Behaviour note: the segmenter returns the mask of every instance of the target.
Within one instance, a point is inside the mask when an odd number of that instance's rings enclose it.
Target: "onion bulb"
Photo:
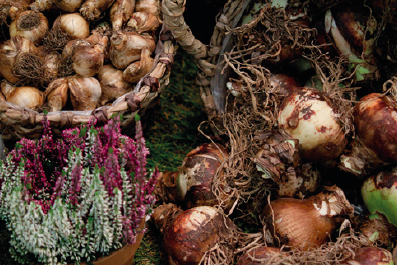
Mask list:
[[[80,11],[81,15],[85,18],[90,21],[99,19],[104,12],[111,7],[115,0],[86,0],[81,6]]]
[[[59,73],[59,64],[61,57],[59,53],[55,51],[49,50],[44,46],[39,46],[41,47],[38,47],[39,52],[39,56],[43,57],[45,75],[46,79],[44,83],[48,82],[48,83],[52,81],[58,77]]]
[[[383,248],[378,247],[374,246],[371,246],[367,247],[362,247],[354,251],[354,257],[341,263],[343,265],[394,265],[392,254],[391,252]]]
[[[63,77],[65,78],[60,78],[56,79],[48,85],[48,86],[45,92],[45,96],[47,103],[51,110],[52,111],[60,111],[66,105],[68,97],[69,89],[68,82],[67,78]]]
[[[299,88],[300,86],[299,82],[293,77],[289,75],[281,73],[271,73],[269,81],[270,81],[271,90],[270,92],[274,93],[276,92],[284,96],[286,96],[292,91]]]
[[[60,15],[56,18],[53,24],[53,28],[58,28],[67,34],[70,39],[83,39],[87,38],[90,34],[89,24],[86,19],[85,19],[78,13],[68,13]]]
[[[2,0],[0,6],[1,6],[0,11],[0,24],[6,23],[7,22],[7,18],[9,18],[12,20],[10,21],[15,20],[18,15],[23,12],[29,9],[30,4],[32,0]]]
[[[72,12],[76,12],[80,7],[83,1],[84,0],[36,0],[30,5],[32,10],[37,11],[43,12],[44,11],[57,9],[60,11],[71,13]]]
[[[21,36],[25,37],[31,41],[36,44],[40,44],[45,35],[49,28],[48,21],[46,17],[42,13],[33,11],[32,10],[28,10],[19,14],[16,19],[11,22],[9,29],[10,33],[10,37]]]
[[[145,75],[149,73],[152,68],[154,64],[154,60],[151,56],[151,52],[148,49],[144,48],[141,52],[141,56],[140,60],[132,63],[123,71],[123,77],[125,81],[132,83],[138,83]]]
[[[274,257],[280,255],[281,251],[280,249],[281,248],[261,246],[263,247],[255,247],[246,252],[246,253],[239,258],[236,264],[237,265],[253,265],[270,264],[272,264],[268,262],[271,262]]]
[[[220,248],[219,251],[225,256],[230,258],[235,247],[234,232],[236,228],[232,221],[221,213],[215,208],[207,206],[202,206],[189,209],[178,215],[165,230],[163,240],[164,249],[167,254],[169,263],[181,265],[182,264],[199,264],[202,259],[204,260],[204,255],[216,245]]]
[[[396,227],[389,223],[384,215],[379,213],[375,213],[377,214],[372,214],[367,217],[362,223],[359,228],[359,230],[370,242],[379,246],[383,246],[388,247],[392,243],[390,234],[393,234],[393,229],[395,234]]]
[[[136,12],[147,12],[152,14],[158,17],[160,12],[160,1],[158,0],[136,0],[135,11]]]
[[[16,87],[6,82],[1,82],[1,88],[2,92],[7,102],[13,103],[20,106],[29,108],[35,110],[43,105],[44,101],[44,97],[43,93],[38,89],[34,87],[23,86],[21,87]]]
[[[396,188],[397,180],[397,167],[393,166],[386,166],[371,174],[363,183],[361,188],[361,192],[364,203],[367,208],[372,214],[379,213],[384,215],[391,224],[397,227],[397,192]]]
[[[160,172],[160,175],[155,185],[154,194],[156,197],[157,201],[161,202],[170,203],[175,203],[179,202],[177,189],[176,186],[176,181],[178,172],[176,171],[167,171],[163,172]]]
[[[24,54],[33,55],[37,54],[37,48],[33,42],[21,36],[16,36],[6,41],[0,45],[0,72],[5,79],[10,82],[15,84],[18,83],[18,78],[15,74],[14,70],[14,66],[18,59],[19,58],[23,57]]]
[[[156,226],[157,230],[158,228],[162,234],[163,234],[168,225],[170,225],[175,218],[180,215],[183,211],[178,205],[171,203],[167,203],[159,206],[154,209],[151,218]]]
[[[340,54],[347,57],[350,63],[349,68],[350,71],[355,70],[355,80],[360,81],[377,79],[379,76],[379,72],[374,54],[375,39],[377,31],[377,21],[370,13],[370,9],[356,5],[340,5],[328,10],[325,15],[325,31],[333,41]]]
[[[99,82],[96,78],[92,77],[83,77],[76,75],[74,76],[68,77],[68,86],[70,90],[70,96],[73,107],[73,109],[79,111],[94,110],[99,104],[99,100],[101,96],[102,90],[101,92],[101,87]]]
[[[201,145],[188,153],[183,161],[182,165],[178,171],[177,180],[177,189],[180,201],[184,203],[189,208],[200,206],[211,206],[220,205],[224,208],[230,207],[232,202],[228,194],[231,190],[226,181],[224,174],[224,170],[221,170],[222,163],[225,162],[228,157],[228,152],[223,146],[211,143]],[[213,192],[214,188],[219,189],[219,199]]]
[[[113,4],[110,10],[110,19],[112,26],[113,30],[117,31],[121,29],[124,25],[130,18],[134,11],[135,7],[135,0],[116,0]]]
[[[147,49],[152,53],[155,49],[156,45],[153,37],[140,35],[134,32],[123,32],[119,31],[114,33],[110,39],[111,43],[110,50],[110,59],[113,65],[117,68],[123,70],[131,64],[131,63],[140,59],[142,53],[142,49]]]
[[[332,106],[330,101],[327,96],[313,89],[307,88],[301,88],[293,91],[284,101],[281,107],[278,118],[279,127],[294,138],[299,140],[300,152],[301,157],[305,160],[311,161],[330,160],[339,156],[345,148],[347,141],[342,127],[338,119],[338,112]]]
[[[92,45],[77,45],[73,47],[72,56],[72,66],[75,72],[79,75],[83,77],[90,77],[95,75],[103,65],[105,57],[105,49],[108,41],[108,37],[104,36],[99,43]]]
[[[98,73],[98,80],[100,83],[102,90],[102,95],[100,101],[101,105],[105,105],[108,102],[112,102],[117,98],[131,91],[133,87],[130,83],[126,82],[123,78],[123,73],[121,70],[114,68],[112,64],[107,64],[100,69]]]
[[[314,170],[311,164],[300,162],[298,146],[298,140],[292,138],[282,131],[276,130],[272,130],[272,131],[259,137],[264,142],[263,146],[256,155],[253,160],[259,172],[261,172],[263,178],[270,179],[276,183],[278,196],[283,197],[297,197],[302,198],[315,191],[319,187],[320,179],[318,171]]]
[[[271,201],[264,209],[262,215],[269,230],[275,238],[279,240],[280,245],[284,245],[303,250],[307,250],[313,247],[317,247],[328,241],[331,234],[335,231],[337,222],[333,217],[353,213],[353,208],[345,197],[343,191],[335,186],[331,187],[325,187],[327,190],[306,199],[285,198],[281,198]]]
[[[132,30],[138,33],[148,32],[152,32],[156,31],[159,27],[160,25],[160,21],[158,17],[150,13],[146,12],[134,12],[131,17],[128,21],[126,25],[128,27]]]
[[[354,174],[360,176],[364,176],[372,170],[386,164],[397,163],[397,102],[389,96],[378,93],[372,93],[363,97],[356,105],[354,109],[353,116],[355,129],[356,139],[352,142],[350,150],[341,156],[341,168]]]

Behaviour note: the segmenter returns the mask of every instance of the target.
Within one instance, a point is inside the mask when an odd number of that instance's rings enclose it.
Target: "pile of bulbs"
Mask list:
[[[250,13],[243,16],[241,25],[230,32],[235,39],[235,47],[225,55],[226,65],[233,70],[226,86],[229,90],[226,109],[219,132],[228,139],[214,137],[212,144],[204,144],[189,152],[178,170],[164,173],[157,186],[156,194],[163,204],[155,209],[153,220],[163,234],[164,248],[170,264],[252,264],[394,264],[397,260],[397,166],[397,59],[396,32],[397,2],[392,0],[378,1],[302,1],[296,0],[282,1],[252,1]],[[251,213],[263,226],[256,234],[242,233],[231,220],[239,210],[243,216],[239,216],[241,222],[250,220]],[[243,155],[248,155],[246,166],[238,168]],[[252,128],[258,129],[253,134],[243,138]],[[254,184],[269,185],[267,189]],[[245,126],[238,127],[249,119]]]
[[[117,98],[133,90],[136,83],[152,69],[154,62],[153,56],[157,41],[159,27],[162,23],[159,10],[159,0],[110,0],[98,1],[90,0],[62,1],[42,0],[19,0],[15,1],[4,1],[0,8],[0,22],[5,33],[0,44],[0,76],[2,77],[0,99],[24,107],[39,111],[45,110],[54,112],[64,110],[89,111],[113,102]]]

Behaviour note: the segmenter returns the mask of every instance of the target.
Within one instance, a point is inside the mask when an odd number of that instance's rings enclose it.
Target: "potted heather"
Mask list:
[[[10,251],[14,259],[23,264],[31,263],[56,264],[79,264],[83,262],[91,263],[101,257],[112,256],[119,251],[137,242],[137,235],[142,232],[140,226],[151,212],[155,199],[153,191],[158,174],[157,170],[146,171],[146,157],[148,153],[143,136],[139,118],[136,123],[136,135],[134,140],[120,133],[120,120],[117,116],[102,127],[96,127],[94,120],[78,128],[64,130],[60,137],[55,137],[51,131],[49,123],[45,118],[43,136],[37,140],[21,139],[1,164],[0,173],[0,214],[11,234]]]

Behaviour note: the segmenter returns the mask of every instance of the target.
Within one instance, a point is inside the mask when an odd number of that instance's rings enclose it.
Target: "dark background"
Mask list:
[[[205,44],[208,45],[213,32],[216,20],[216,16],[222,11],[224,6],[227,2],[227,0],[190,0],[186,0],[186,7],[184,15],[186,24],[190,27],[194,36],[199,40]]]

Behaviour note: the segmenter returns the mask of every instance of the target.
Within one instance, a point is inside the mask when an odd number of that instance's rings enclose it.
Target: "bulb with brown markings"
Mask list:
[[[217,245],[224,256],[231,256],[235,245],[235,231],[236,227],[231,220],[220,212],[215,208],[207,206],[201,206],[189,209],[178,215],[164,231],[163,241],[164,249],[168,257],[169,264],[179,265],[188,264],[192,265],[199,264],[201,260],[207,252]],[[227,242],[227,244],[220,244],[220,242]]]
[[[355,106],[353,114],[356,138],[351,144],[348,152],[341,156],[341,168],[349,172],[359,176],[364,176],[373,170],[387,164],[397,163],[397,103],[392,97],[378,93],[372,93],[363,97]]]
[[[230,208],[232,201],[227,194],[232,191],[225,178],[224,169],[221,168],[223,162],[227,160],[228,156],[228,152],[222,145],[210,143],[201,145],[188,153],[183,161],[182,165],[178,171],[176,184],[180,201],[184,203],[189,208],[200,206],[211,206],[220,205],[224,208]],[[219,188],[218,198],[213,191],[215,187]]]
[[[102,94],[100,100],[100,105],[105,105],[106,103],[114,101],[117,98],[131,91],[133,89],[133,85],[123,79],[123,72],[110,64],[106,64],[100,69],[98,73],[98,80],[100,83],[102,90]]]
[[[47,103],[50,108],[51,111],[59,111],[63,109],[67,103],[69,91],[68,81],[66,77],[62,78],[59,78],[50,83],[47,88],[45,92],[45,95]]]
[[[132,63],[123,71],[123,79],[131,83],[138,83],[142,77],[149,73],[152,68],[154,64],[154,60],[151,56],[152,53],[147,49],[145,48],[146,49],[142,49],[141,56],[140,60]]]
[[[300,154],[303,160],[311,161],[330,160],[339,156],[344,150],[347,142],[343,128],[338,118],[340,115],[335,107],[334,109],[329,98],[324,94],[310,88],[301,88],[293,91],[286,97],[281,107],[278,118],[279,127],[294,138],[299,140],[299,144]]]
[[[68,86],[70,90],[70,96],[74,111],[75,110],[80,111],[93,110],[98,107],[100,98],[102,93],[102,90],[99,82],[96,78],[92,77],[83,77],[77,75],[68,77]]]
[[[337,221],[334,217],[342,215],[351,215],[353,212],[353,208],[345,197],[343,191],[334,185],[333,187],[325,187],[326,190],[314,196],[309,197],[306,199],[284,198],[279,198],[272,201],[265,207],[262,214],[268,229],[280,246],[284,245],[290,247],[300,249],[304,251],[314,247],[318,247],[329,240],[331,235],[337,227]]]
[[[152,53],[155,49],[156,45],[154,40],[152,36],[141,35],[134,32],[123,32],[119,31],[114,33],[110,39],[111,44],[109,54],[110,52],[110,59],[113,65],[118,69],[123,70],[129,66],[132,62],[137,61],[141,58],[142,50],[147,49]]]

